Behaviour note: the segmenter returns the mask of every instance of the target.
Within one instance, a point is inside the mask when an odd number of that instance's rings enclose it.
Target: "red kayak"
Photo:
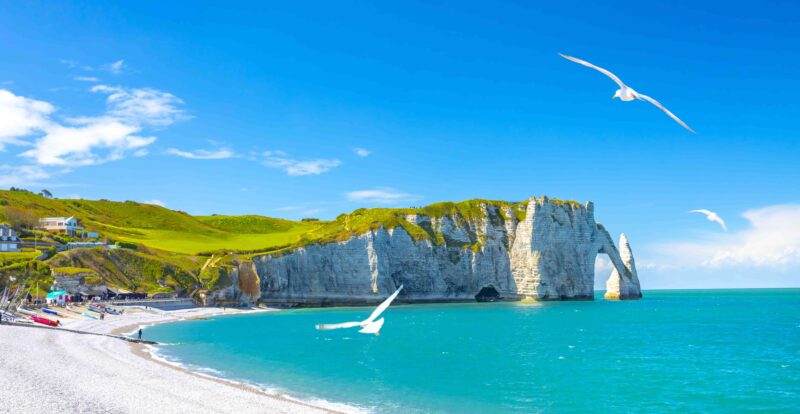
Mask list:
[[[45,318],[37,316],[31,316],[31,320],[35,322],[43,324],[49,326],[54,326],[52,327],[58,326],[58,322]]]

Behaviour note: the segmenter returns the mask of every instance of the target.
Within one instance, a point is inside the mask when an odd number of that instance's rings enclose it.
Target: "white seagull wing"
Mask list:
[[[564,58],[585,66],[596,70],[602,73],[611,78],[615,82],[622,88],[627,87],[618,77],[609,71],[605,69],[592,64],[586,61],[573,57],[559,53],[560,56]]]
[[[696,134],[696,132],[687,125],[675,115],[666,108],[656,100],[646,95],[637,92],[639,99],[645,100],[651,103],[660,109],[664,112],[675,121],[692,133]]]
[[[350,328],[355,327],[362,326],[362,322],[344,322],[346,323],[330,324],[317,324],[316,327],[317,330],[331,330],[345,328]]]
[[[712,219],[712,221],[718,222],[723,229],[723,230],[727,232],[727,226],[725,222],[722,218],[717,215],[713,215],[715,216]]]
[[[404,286],[402,284],[398,289],[383,302],[373,311],[369,318],[362,322],[364,324],[368,324],[373,322],[382,313],[389,307],[392,302],[397,296]]]
[[[716,213],[712,211],[705,209],[699,209],[695,210],[690,210],[689,213],[700,213],[706,215],[706,218],[710,221],[718,223],[722,227],[724,231],[727,231],[727,226],[724,220]]]

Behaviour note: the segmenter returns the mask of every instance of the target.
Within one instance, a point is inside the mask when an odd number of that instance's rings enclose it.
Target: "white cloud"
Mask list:
[[[104,65],[103,66],[104,69],[109,71],[114,74],[118,74],[122,72],[127,66],[124,61],[125,60],[119,60],[114,62]]]
[[[88,65],[84,65],[79,62],[74,60],[65,59],[61,59],[58,61],[62,64],[63,64],[72,69],[78,68],[83,70],[90,71],[94,70],[94,68]]]
[[[292,212],[296,214],[294,215],[310,216],[318,214],[326,211],[325,209],[316,207],[315,206],[316,203],[305,203],[301,205],[293,205],[280,207],[275,210],[282,211]]]
[[[371,151],[361,148],[353,148],[354,153],[359,156],[362,157],[366,157],[370,155],[371,153]]]
[[[394,204],[405,203],[415,201],[421,198],[415,194],[403,193],[391,188],[379,188],[377,189],[373,189],[354,191],[346,193],[346,198],[351,201],[359,202],[363,202],[375,204]]]
[[[610,260],[609,260],[602,255],[597,255],[595,263],[595,272],[596,276],[601,276],[605,273],[609,273],[613,270],[613,266]]]
[[[0,150],[3,150],[6,144],[22,145],[26,143],[20,139],[37,131],[41,131],[49,125],[49,115],[55,110],[54,106],[46,102],[18,96],[6,90],[0,89]]]
[[[342,164],[338,159],[321,159],[302,161],[290,158],[288,158],[288,154],[282,151],[267,151],[262,154],[266,157],[263,164],[270,167],[284,170],[288,175],[293,176],[318,175],[326,172]]]
[[[37,140],[33,148],[20,154],[21,156],[33,159],[38,165],[79,166],[91,165],[123,158],[126,152],[139,149],[148,145],[155,141],[156,137],[144,137],[136,135],[141,129],[137,126],[130,125],[113,118],[105,117],[75,120],[78,124],[69,126],[54,124],[48,127],[44,136]]]
[[[54,106],[49,103],[18,96],[8,91],[0,89],[0,149],[9,144],[31,147],[18,155],[31,160],[32,165],[15,166],[11,176],[0,176],[0,182],[33,182],[51,177],[54,172],[44,170],[40,166],[58,166],[61,174],[68,170],[63,169],[96,164],[121,159],[131,152],[138,157],[148,154],[146,148],[157,139],[143,132],[145,128],[165,126],[184,118],[183,111],[176,106],[183,101],[171,94],[150,88],[136,89],[99,85],[92,88],[93,92],[109,93],[106,112],[100,116],[68,118],[62,121],[53,119]]]
[[[25,186],[36,185],[42,180],[50,178],[51,174],[46,171],[41,167],[33,165],[28,165],[14,166],[4,165],[0,167],[0,186]]]
[[[208,160],[211,159],[225,159],[233,157],[235,155],[233,151],[225,148],[221,148],[213,151],[209,150],[205,150],[185,151],[174,148],[170,148],[165,151],[168,154],[174,155],[185,158],[192,159]]]
[[[166,207],[166,205],[163,201],[156,199],[150,199],[152,200],[143,201],[143,204],[149,204],[158,206],[162,207]]]
[[[142,125],[165,126],[186,118],[184,111],[176,106],[184,102],[170,93],[150,88],[133,89],[103,85],[98,85],[91,88],[92,92],[108,93],[107,103],[109,115],[133,124]]]
[[[99,78],[91,76],[78,76],[74,77],[74,80],[86,82],[99,82],[100,80]]]
[[[655,246],[655,254],[654,267],[662,270],[667,269],[697,267],[716,269],[750,267],[784,269],[800,265],[800,204],[783,204],[745,211],[742,215],[749,223],[749,228],[735,233],[710,235],[703,239],[666,243]]]

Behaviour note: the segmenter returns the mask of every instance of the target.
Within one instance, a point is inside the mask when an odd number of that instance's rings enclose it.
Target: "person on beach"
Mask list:
[[[138,331],[138,339],[141,340],[142,336],[142,331],[140,328]]]

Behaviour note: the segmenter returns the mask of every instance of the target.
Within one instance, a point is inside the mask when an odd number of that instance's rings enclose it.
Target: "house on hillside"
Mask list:
[[[78,224],[78,220],[74,217],[51,217],[39,219],[39,226],[40,228],[52,233],[66,234],[72,237],[84,237],[84,228]]]
[[[21,241],[15,232],[11,227],[6,224],[2,224],[0,227],[0,252],[21,252],[20,245]]]

